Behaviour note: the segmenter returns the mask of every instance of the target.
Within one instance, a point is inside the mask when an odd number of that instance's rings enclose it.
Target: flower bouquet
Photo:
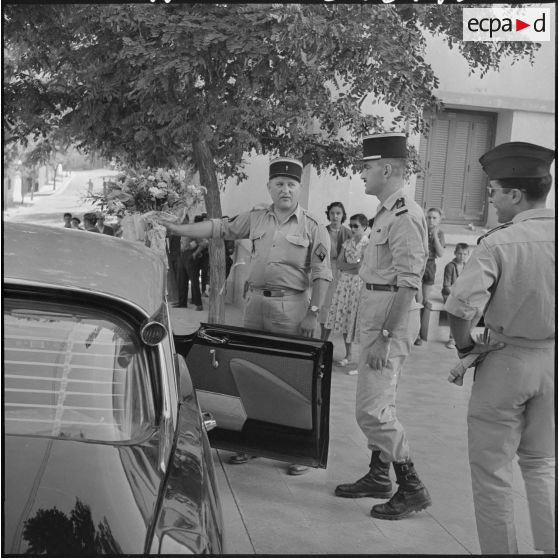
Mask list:
[[[109,181],[105,192],[101,194],[90,194],[88,199],[93,199],[93,203],[100,206],[110,215],[119,213],[124,215],[122,226],[122,238],[142,242],[154,249],[166,260],[166,229],[157,223],[157,215],[172,221],[182,221],[185,214],[193,215],[204,211],[204,201],[205,187],[192,184],[192,175],[184,170],[154,169],[149,168],[141,170],[128,169]]]

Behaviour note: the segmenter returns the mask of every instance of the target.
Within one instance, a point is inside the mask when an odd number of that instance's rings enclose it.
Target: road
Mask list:
[[[24,204],[8,208],[4,213],[4,219],[17,222],[28,222],[53,226],[62,225],[64,212],[69,212],[81,219],[84,213],[99,209],[85,199],[87,192],[89,179],[93,181],[93,192],[98,193],[102,191],[102,177],[114,176],[119,172],[107,169],[97,169],[85,171],[74,171],[71,176],[58,181],[57,190],[52,190],[52,184],[45,187],[35,194],[32,201],[27,195]]]

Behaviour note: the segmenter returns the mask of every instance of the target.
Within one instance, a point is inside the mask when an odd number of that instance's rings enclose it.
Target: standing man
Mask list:
[[[97,215],[96,225],[98,232],[104,234],[112,236],[114,236],[114,231],[112,227],[105,224],[105,217],[103,213],[99,212]]]
[[[403,365],[419,332],[420,322],[420,306],[414,298],[420,288],[428,251],[427,226],[423,211],[408,193],[403,190],[407,151],[405,133],[388,133],[369,136],[363,140],[363,168],[361,175],[365,183],[365,194],[377,196],[380,203],[370,234],[370,242],[365,250],[359,274],[364,282],[359,306],[362,347],[358,370],[356,401],[356,418],[372,452],[368,473],[354,483],[339,485],[334,492],[337,496],[351,498],[369,497],[376,498],[391,498],[392,486],[389,474],[390,464],[393,464],[399,487],[395,495],[386,503],[373,506],[371,516],[381,519],[400,519],[431,505],[429,493],[418,477],[411,459],[409,445],[403,428],[396,415],[396,393]]]
[[[490,181],[488,195],[502,225],[483,236],[452,288],[446,303],[451,329],[460,358],[473,354],[488,353],[477,366],[468,409],[468,442],[474,504],[481,554],[518,554],[514,522],[512,478],[512,461],[517,453],[526,489],[535,549],[551,554],[555,552],[554,500],[555,488],[554,369],[555,305],[555,210],[545,208],[545,201],[552,184],[550,170],[555,151],[522,141],[497,145],[481,157],[480,162]],[[490,340],[483,342],[472,339],[471,330],[482,313]]]
[[[250,238],[252,246],[249,288],[244,318],[244,327],[263,331],[312,337],[317,325],[317,317],[329,283],[333,279],[329,262],[330,240],[325,227],[298,204],[301,192],[302,162],[289,158],[277,158],[270,163],[268,190],[273,203],[269,207],[248,211],[231,218],[215,219],[187,225],[176,225],[164,220],[159,221],[172,233],[197,238],[221,238],[231,240]],[[288,474],[298,475],[306,472],[308,468],[298,465],[289,465]],[[231,462],[238,464],[245,463],[249,457],[241,454],[232,458]]]

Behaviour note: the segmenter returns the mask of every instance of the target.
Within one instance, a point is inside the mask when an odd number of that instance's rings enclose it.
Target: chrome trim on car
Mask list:
[[[116,301],[134,309],[136,311],[149,318],[149,316],[144,309],[129,300],[96,290],[81,288],[70,286],[63,286],[55,284],[22,279],[8,278],[4,278],[4,288],[11,286],[17,288],[22,286],[52,290],[62,290],[65,292],[77,293],[91,295],[97,298],[104,298],[111,301]]]

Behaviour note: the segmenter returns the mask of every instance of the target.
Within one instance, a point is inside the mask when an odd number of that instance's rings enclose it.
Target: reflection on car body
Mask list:
[[[160,257],[140,244],[66,229],[6,223],[4,233],[4,459],[5,491],[4,552],[18,554],[223,553],[223,525],[210,445],[320,467],[327,465],[331,343],[275,335],[204,323],[194,335],[173,337],[166,304],[166,268]]]

